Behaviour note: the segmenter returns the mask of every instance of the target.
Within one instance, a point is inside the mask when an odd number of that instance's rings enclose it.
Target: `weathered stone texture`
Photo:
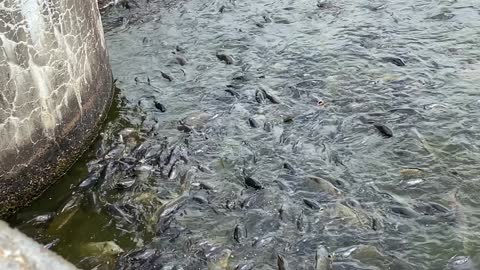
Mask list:
[[[38,244],[17,230],[11,228],[4,222],[0,220],[0,269],[5,270],[42,270],[46,269],[57,270],[75,270],[78,269],[59,256]]]
[[[92,139],[108,109],[112,98],[112,77],[100,17],[96,0],[50,0],[46,1],[30,0],[2,0],[0,4],[0,216],[11,212],[19,207],[29,203],[68,169]]]

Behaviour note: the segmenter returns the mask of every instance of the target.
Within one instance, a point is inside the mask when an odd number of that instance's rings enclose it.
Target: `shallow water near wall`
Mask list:
[[[480,264],[478,179],[480,116],[480,4],[476,1],[325,1],[208,1],[191,0],[178,2],[152,1],[106,10],[104,21],[111,62],[119,93],[111,116],[97,141],[72,170],[30,207],[17,214],[10,222],[84,269],[275,269],[284,262],[292,269],[421,269],[477,269]]]

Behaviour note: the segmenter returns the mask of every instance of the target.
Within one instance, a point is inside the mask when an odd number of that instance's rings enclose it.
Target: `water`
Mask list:
[[[69,173],[31,207],[19,213],[11,222],[44,244],[59,239],[53,249],[83,269],[227,269],[276,269],[279,254],[292,269],[314,269],[316,251],[322,245],[331,256],[326,264],[335,269],[480,269],[480,251],[478,187],[480,78],[480,3],[476,1],[328,1],[319,5],[314,1],[208,1],[140,1],[130,9],[112,8],[103,15],[111,62],[118,88],[118,101],[99,139]],[[112,248],[102,252],[92,251],[88,243],[112,241],[125,252]],[[37,225],[27,221],[36,216],[52,212],[57,213],[53,220]],[[383,136],[372,123],[384,124],[393,131],[393,138]],[[217,57],[217,52],[233,57],[233,64],[228,65]],[[73,200],[72,207],[62,210],[67,202]]]

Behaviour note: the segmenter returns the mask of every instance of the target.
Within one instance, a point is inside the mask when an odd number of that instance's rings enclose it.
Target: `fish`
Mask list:
[[[178,45],[177,44],[175,48],[176,52],[183,52],[186,50]]]
[[[315,254],[315,270],[331,270],[332,262],[332,257],[324,246],[321,245],[317,247]]]
[[[288,265],[288,263],[285,258],[281,255],[277,255],[277,264],[278,270],[288,270],[290,269]]]
[[[244,183],[245,181],[246,186],[253,188],[256,190],[259,190],[264,188],[257,180],[249,176],[248,176],[244,178]]]
[[[406,66],[405,62],[400,58],[396,57],[384,57],[381,59],[385,62],[388,62],[393,64],[397,66]]]
[[[273,128],[273,123],[269,122],[265,122],[264,125],[264,130],[267,132],[271,132]]]
[[[227,54],[218,52],[217,51],[216,56],[219,60],[223,61],[228,65],[230,65],[234,63],[234,61],[233,57]]]
[[[88,177],[79,184],[79,187],[83,189],[88,189],[94,186],[95,186],[99,179],[100,175],[100,173],[97,173],[93,174]]]
[[[241,97],[240,96],[240,94],[232,89],[226,89],[225,91],[231,95],[237,98]]]
[[[40,215],[33,218],[26,222],[29,223],[30,223],[34,225],[44,224],[50,222],[55,216],[55,214],[53,213],[49,213],[41,215]]]
[[[202,196],[198,195],[194,195],[192,198],[193,201],[195,201],[200,204],[208,204],[208,200]]]
[[[246,236],[246,229],[242,226],[238,224],[237,224],[234,229],[234,239],[237,243],[241,243],[241,242]]]
[[[259,126],[258,122],[253,118],[249,118],[248,120],[250,127],[254,128],[258,128]]]
[[[340,190],[331,183],[328,181],[316,176],[310,175],[311,176],[307,176],[307,178],[313,181],[318,184],[318,186],[321,190],[325,192],[336,196],[340,196],[343,195],[342,191]]]
[[[237,270],[250,270],[254,269],[255,265],[252,263],[249,263],[245,264],[240,264],[234,269]]]
[[[261,92],[263,92],[264,96],[271,102],[275,104],[279,104],[281,103],[280,99],[276,96],[270,93],[273,91],[265,86],[261,86],[260,89]]]
[[[187,62],[185,58],[181,56],[177,55],[175,58],[176,62],[180,65],[183,66],[187,64]]]
[[[319,204],[316,202],[315,201],[304,198],[303,200],[304,204],[310,208],[311,209],[315,210],[319,210],[321,208]]]
[[[383,136],[388,138],[393,137],[393,133],[391,129],[385,125],[380,123],[373,123],[374,126],[382,135]]]
[[[400,174],[403,176],[418,176],[423,174],[425,172],[421,169],[417,168],[405,168],[400,170]]]
[[[117,244],[113,241],[106,241],[104,242],[95,242],[87,243],[84,247],[83,245],[83,250],[89,254],[94,255],[94,254],[109,255],[116,255],[124,252],[124,250]]]
[[[287,170],[292,174],[295,174],[295,170],[293,166],[289,163],[288,162],[284,162],[282,167]]]
[[[223,5],[219,8],[219,13],[224,13],[226,7],[227,6]]]
[[[162,112],[166,112],[167,109],[166,108],[163,104],[157,101],[154,101],[154,104],[155,108],[156,108]]]
[[[407,218],[414,218],[418,216],[418,213],[416,212],[412,209],[407,207],[399,206],[393,206],[395,207],[391,207],[391,211],[394,213]]]
[[[264,91],[259,90],[257,89],[255,93],[255,99],[258,103],[263,104],[261,103],[265,103],[265,95]]]
[[[172,80],[173,82],[173,77],[161,71],[159,72],[161,72],[161,76],[171,82]]]
[[[303,211],[301,211],[301,212],[296,219],[296,226],[297,228],[300,232],[304,232],[305,230],[305,217],[303,213]]]

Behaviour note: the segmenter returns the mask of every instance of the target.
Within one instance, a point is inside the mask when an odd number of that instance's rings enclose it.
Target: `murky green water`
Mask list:
[[[103,16],[112,65],[119,90],[117,106],[97,142],[69,173],[32,206],[18,214],[12,222],[44,244],[59,239],[53,249],[84,269],[282,269],[285,262],[292,269],[475,269],[480,263],[478,177],[480,130],[479,122],[480,88],[480,1],[403,1],[280,1],[139,1],[139,7],[111,9]],[[52,220],[35,225],[27,220],[51,212],[57,213]],[[90,242],[109,242],[103,253]],[[323,257],[324,249],[334,258]]]

